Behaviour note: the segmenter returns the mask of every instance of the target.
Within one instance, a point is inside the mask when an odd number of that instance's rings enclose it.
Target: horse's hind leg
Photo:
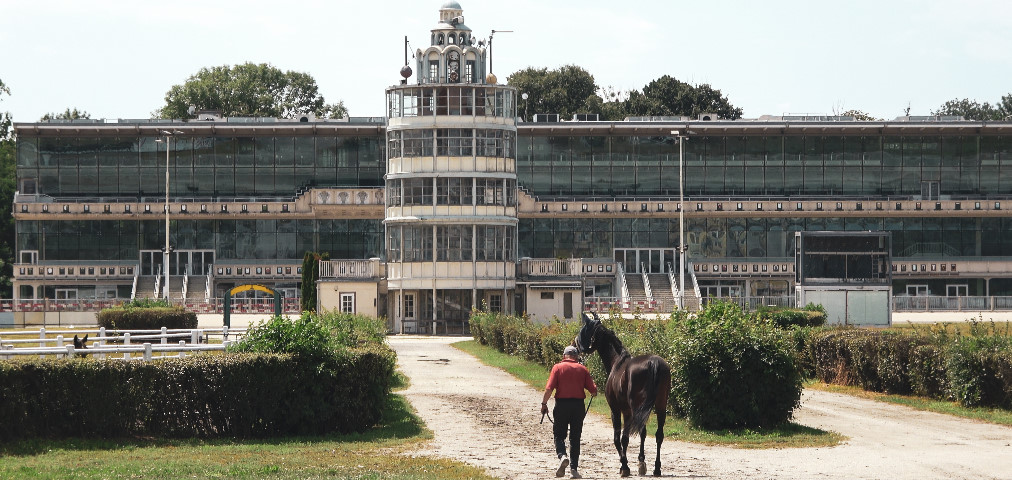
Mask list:
[[[614,443],[620,457],[621,466],[620,467],[620,472],[621,476],[625,477],[629,476],[630,472],[627,461],[625,445],[623,445],[623,438],[625,441],[626,446],[628,442],[628,434],[622,435],[623,432],[621,418],[621,413],[613,410],[612,413],[612,420],[614,432]]]
[[[638,457],[638,472],[640,476],[646,475],[645,450],[645,443],[646,433],[647,429],[645,425],[640,429],[640,451]]]
[[[661,465],[660,454],[664,436],[664,427],[666,416],[666,394],[663,397],[658,399],[655,405],[655,411],[657,420],[656,441],[656,455],[655,464],[653,472],[654,476],[661,476]]]

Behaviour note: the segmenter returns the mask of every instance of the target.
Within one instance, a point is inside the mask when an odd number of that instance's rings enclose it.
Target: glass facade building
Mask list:
[[[582,300],[627,296],[627,278],[648,297],[678,291],[682,297],[790,297],[794,288],[798,232],[885,232],[889,237],[892,295],[942,299],[921,309],[963,305],[963,297],[977,298],[987,308],[1012,308],[1012,122],[977,122],[948,117],[910,117],[870,122],[844,117],[767,117],[731,121],[669,117],[600,121],[579,114],[573,121],[523,122],[517,118],[518,101],[527,95],[499,82],[486,65],[491,53],[464,23],[459,3],[447,2],[431,35],[431,44],[414,52],[414,68],[402,67],[403,82],[385,90],[385,117],[335,120],[226,118],[210,113],[186,120],[58,121],[15,124],[17,159],[15,295],[21,300],[137,297],[172,292],[182,301],[206,301],[237,285],[253,282],[297,291],[305,252],[328,252],[331,259],[349,261],[328,270],[343,281],[370,265],[360,284],[374,282],[377,313],[420,323],[454,319],[463,328],[471,308],[486,304],[508,311],[557,308],[569,318]],[[679,286],[670,274],[674,269],[692,274]],[[341,306],[356,305],[345,291]]]

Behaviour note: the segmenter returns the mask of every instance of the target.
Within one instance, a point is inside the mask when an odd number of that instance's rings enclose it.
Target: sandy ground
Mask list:
[[[806,391],[795,417],[799,424],[840,433],[850,438],[840,446],[821,448],[750,450],[704,446],[667,439],[662,447],[662,474],[666,477],[732,479],[1012,479],[1012,428],[981,423],[833,393]],[[411,386],[403,392],[436,437],[419,454],[447,457],[485,468],[492,476],[508,479],[530,479],[553,478],[556,465],[550,422],[539,423],[541,391],[529,387],[500,370],[486,365],[448,345],[461,337],[392,336],[387,339],[398,355],[398,368],[410,378]],[[585,424],[580,469],[585,478],[618,478],[619,464],[609,419],[591,413]],[[647,435],[646,457],[652,460],[655,450],[653,436]],[[639,439],[629,441],[633,458],[638,451]]]

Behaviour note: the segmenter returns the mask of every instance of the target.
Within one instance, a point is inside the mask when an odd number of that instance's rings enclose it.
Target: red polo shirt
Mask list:
[[[576,360],[565,356],[562,361],[554,366],[551,371],[550,376],[546,385],[546,390],[551,389],[555,389],[555,399],[584,399],[586,396],[583,389],[585,389],[593,394],[597,394],[597,388],[587,368]]]

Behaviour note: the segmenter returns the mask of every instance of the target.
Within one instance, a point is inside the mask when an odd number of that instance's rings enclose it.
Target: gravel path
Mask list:
[[[1012,429],[843,395],[817,391],[806,391],[794,418],[802,425],[840,433],[850,438],[842,446],[819,448],[750,450],[721,447],[711,447],[666,439],[662,449],[662,472],[664,477],[734,479],[961,479],[1012,479]],[[529,387],[499,369],[489,367],[449,345],[462,338],[403,336],[392,336],[387,339],[398,355],[398,368],[410,378],[411,386],[403,392],[436,437],[421,454],[448,457],[484,468],[493,476],[508,479],[531,479],[554,478],[556,463],[549,422],[539,423],[541,391]],[[585,422],[580,470],[585,478],[618,478],[618,461],[609,418],[591,414]],[[648,460],[654,456],[654,440],[648,434],[646,452]],[[639,443],[637,438],[630,440],[630,455],[635,458]]]

